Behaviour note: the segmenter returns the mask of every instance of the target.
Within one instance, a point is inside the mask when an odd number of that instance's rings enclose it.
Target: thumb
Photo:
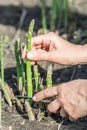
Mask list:
[[[48,52],[44,50],[36,50],[38,51],[34,50],[28,53],[27,54],[27,59],[35,61],[43,60],[47,61],[49,58],[49,54],[50,56],[49,52]]]

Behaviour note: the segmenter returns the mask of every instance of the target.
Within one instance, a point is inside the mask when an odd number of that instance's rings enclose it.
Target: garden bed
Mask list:
[[[67,119],[63,119],[57,114],[46,114],[46,111],[44,117],[39,123],[38,119],[37,121],[29,122],[28,118],[26,114],[27,113],[22,113],[14,107],[11,109],[3,100],[3,104],[2,123],[2,130],[48,130],[86,130],[87,128],[87,119],[86,117],[79,120],[73,123],[71,122]],[[15,92],[16,94],[16,86],[15,86],[17,81],[16,78],[16,66],[14,50],[14,46],[12,45],[12,41],[17,30],[19,22],[22,12],[22,7],[15,6],[11,5],[7,6],[1,6],[0,11],[1,12],[0,17],[0,31],[0,35],[7,35],[10,37],[10,41],[6,46],[4,51],[5,57],[5,80],[8,84]],[[56,64],[54,65],[53,78],[53,85],[56,85],[65,82],[75,79],[79,79],[79,78],[83,79],[87,79],[87,65],[77,66],[69,67],[65,66],[61,66]],[[20,34],[20,39],[21,37],[22,41],[26,42],[26,35],[28,27],[28,25],[32,18],[34,18],[36,22],[34,32],[35,35],[39,28],[41,28],[41,18],[40,13],[41,11],[39,7],[37,6],[34,7],[26,7],[24,8],[28,11],[27,12]],[[76,30],[75,29],[76,32],[75,36],[77,36],[77,41],[74,41],[82,44],[87,43],[87,31],[86,34],[84,33],[87,29],[87,24],[86,26],[87,21],[87,17],[79,14],[75,14]],[[44,87],[45,85],[46,71],[47,67],[47,63],[45,62],[38,62],[39,68],[39,69],[42,77],[44,74],[43,81]],[[68,37],[68,40],[73,41],[75,40],[72,33],[67,34],[63,34],[61,30],[61,36],[66,37]],[[70,32],[72,32],[73,24],[72,18],[69,23],[70,29],[71,29]],[[47,18],[48,23],[47,23],[49,28],[49,14]],[[37,108],[36,112],[37,114],[39,110],[38,109],[40,108]],[[47,14],[49,11],[49,7],[47,10]],[[43,112],[45,111],[44,109]]]

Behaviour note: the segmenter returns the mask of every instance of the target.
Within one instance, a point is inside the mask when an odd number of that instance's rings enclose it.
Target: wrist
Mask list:
[[[87,64],[87,44],[83,45],[76,45],[76,49],[77,47],[76,52],[76,59],[75,64]]]

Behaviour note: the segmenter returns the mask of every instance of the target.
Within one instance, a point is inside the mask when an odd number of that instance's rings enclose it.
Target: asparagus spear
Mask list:
[[[52,87],[52,67],[53,69],[52,64],[48,64],[47,71],[47,72],[46,85],[48,87]]]
[[[33,95],[33,91],[32,78],[31,64],[31,61],[27,60],[26,61],[26,70],[27,84],[27,96],[28,96],[32,97]],[[28,53],[31,49],[31,40],[34,26],[34,20],[32,20],[29,26],[28,36],[27,47],[27,51]]]
[[[40,89],[39,79],[38,66],[36,65],[34,65],[34,73],[35,85],[35,89],[36,87],[35,92],[38,92]]]
[[[52,2],[51,13],[51,30],[54,31],[56,24],[57,12],[57,0],[53,0]]]
[[[0,127],[1,129],[1,125],[2,113],[2,107],[1,96],[1,89],[0,91]]]
[[[6,100],[10,107],[12,107],[12,104],[11,99],[5,87],[4,78],[4,64],[3,59],[4,61],[3,56],[3,37],[0,41],[0,66],[1,64],[0,69],[1,69],[0,72],[1,72],[0,75],[0,85],[3,92]]]
[[[47,31],[46,18],[46,11],[45,13],[46,9],[46,1],[44,0],[40,0],[41,2],[41,10],[42,22],[42,26],[45,34]]]

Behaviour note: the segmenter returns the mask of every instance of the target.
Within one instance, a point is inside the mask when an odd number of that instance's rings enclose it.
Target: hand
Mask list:
[[[84,60],[87,59],[87,58],[87,57],[87,56],[86,56],[83,55],[85,55],[85,52],[83,49],[84,48],[80,45],[76,45],[72,44],[67,41],[66,41],[59,36],[54,33],[51,32],[51,33],[46,34],[38,36],[32,38],[31,42],[32,46],[32,48],[31,52],[30,52],[26,54],[26,48],[24,49],[22,54],[22,58],[28,58],[30,60],[36,62],[34,61],[42,60],[54,62],[61,64],[68,65],[73,65],[85,62]],[[85,57],[86,57],[86,58],[83,58]],[[86,54],[87,55],[87,53]]]
[[[87,116],[87,80],[73,80],[75,81],[71,81],[67,83],[64,83],[58,86],[50,88],[48,88],[39,92],[34,96],[33,100],[36,101],[36,102],[49,97],[57,96],[57,98],[48,105],[48,109],[50,112],[54,112],[55,113],[59,111],[60,111],[60,115],[63,117],[69,116],[69,119],[73,121],[74,120],[76,120],[81,117]]]

